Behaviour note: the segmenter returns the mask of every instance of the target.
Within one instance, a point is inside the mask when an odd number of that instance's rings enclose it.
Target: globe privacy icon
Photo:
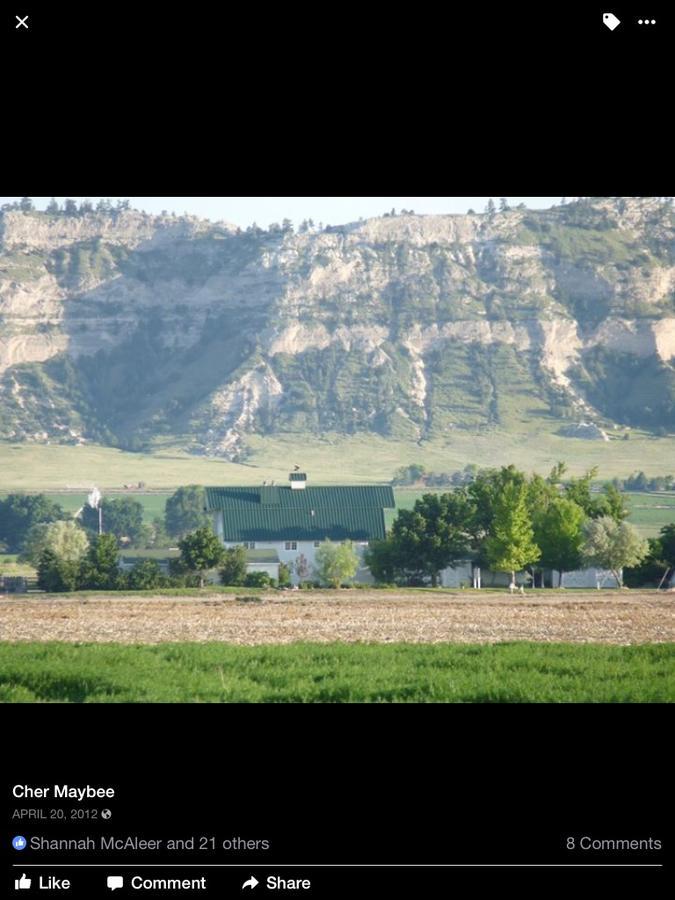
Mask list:
[[[620,24],[620,20],[612,13],[603,13],[603,23],[612,31]]]

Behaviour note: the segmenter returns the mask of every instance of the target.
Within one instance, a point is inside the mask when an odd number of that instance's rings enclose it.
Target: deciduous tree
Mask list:
[[[217,536],[210,527],[202,527],[184,537],[179,543],[182,564],[188,572],[196,573],[199,578],[199,586],[204,587],[206,572],[217,567],[223,562],[225,551]]]
[[[44,550],[50,549],[58,558],[67,562],[79,562],[86,554],[89,544],[87,534],[76,522],[60,520],[49,524],[43,523],[33,526],[28,533],[22,554],[23,559],[34,564],[38,563]]]
[[[317,573],[320,579],[334,588],[339,588],[342,583],[353,578],[359,566],[359,558],[352,546],[351,542],[334,543],[330,541],[324,541],[317,550],[315,557],[317,566]]]
[[[617,522],[609,516],[603,516],[585,523],[585,539],[583,554],[587,564],[610,570],[619,585],[623,586],[622,568],[638,565],[649,552],[648,544],[640,535],[634,527],[627,522]]]
[[[559,571],[560,575],[560,586],[563,587],[563,576],[565,572],[577,569],[582,563],[581,551],[584,540],[583,525],[586,519],[584,511],[573,501],[560,497],[552,501],[539,513],[534,515],[533,523],[534,529],[534,540],[541,551],[539,565]]]
[[[491,567],[497,571],[510,572],[514,583],[516,572],[538,561],[542,552],[535,542],[531,519],[527,507],[527,489],[525,485],[514,483],[506,485],[497,499],[490,536],[486,542],[487,559]]]
[[[167,533],[175,537],[182,537],[189,533],[209,524],[209,518],[205,511],[205,491],[202,486],[194,485],[179,487],[167,500],[165,510],[165,521]]]

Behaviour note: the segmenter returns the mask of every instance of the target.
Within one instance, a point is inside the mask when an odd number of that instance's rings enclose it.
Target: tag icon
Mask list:
[[[620,20],[612,13],[603,13],[603,23],[612,31],[620,24]]]

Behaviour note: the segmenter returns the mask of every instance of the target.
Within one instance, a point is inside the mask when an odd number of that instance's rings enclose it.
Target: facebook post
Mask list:
[[[0,214],[0,697],[6,754],[0,847],[6,896],[106,897],[444,897],[460,891],[509,890],[533,897],[544,886],[661,889],[670,863],[668,727],[675,691],[675,195],[666,133],[672,16],[665,10],[612,7],[368,11],[303,10],[153,9],[123,4],[112,7],[16,6],[0,17],[0,59],[6,87]]]

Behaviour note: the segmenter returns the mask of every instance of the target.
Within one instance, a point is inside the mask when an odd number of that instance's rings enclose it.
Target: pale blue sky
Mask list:
[[[288,218],[296,225],[306,218],[312,218],[316,224],[335,225],[380,215],[391,210],[411,209],[420,214],[466,213],[469,208],[482,213],[488,197],[129,197],[131,207],[155,214],[165,210],[179,214],[187,213],[212,220],[225,220],[243,228],[255,222],[263,228],[274,222],[281,223],[282,219]],[[507,199],[512,206],[522,203],[531,208],[542,209],[560,202],[560,197],[512,197]],[[51,198],[32,198],[36,208],[43,209]],[[0,205],[21,199],[0,197]],[[57,197],[57,201],[62,205],[65,198]],[[88,198],[95,204],[100,198]],[[78,203],[85,198],[73,197]],[[120,198],[109,198],[115,201]]]

